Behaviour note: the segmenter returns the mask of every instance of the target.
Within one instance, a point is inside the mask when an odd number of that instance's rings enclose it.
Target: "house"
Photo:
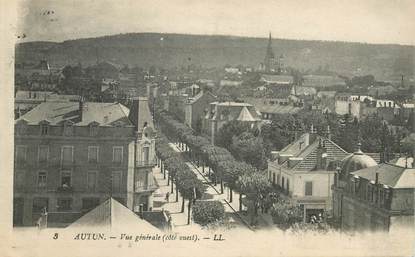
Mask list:
[[[210,103],[216,101],[217,97],[208,91],[200,91],[194,96],[187,99],[187,103],[185,105],[185,119],[184,123],[197,131],[201,131],[202,124],[202,120],[204,116],[206,111],[208,108]],[[198,91],[194,91],[194,93],[196,92]]]
[[[58,213],[62,219],[71,219],[95,207],[111,196],[135,212],[152,208],[152,193],[158,188],[152,173],[155,161],[155,132],[151,114],[148,107],[147,98],[134,98],[130,108],[118,103],[74,102],[44,102],[39,105],[15,121],[14,196],[14,212],[13,219],[14,225],[22,225],[29,226],[34,224],[46,207],[47,213]]]
[[[358,96],[352,95],[345,93],[338,93],[335,98],[335,113],[339,115],[345,115],[347,114],[358,119],[362,119],[369,116],[378,113],[378,108],[373,104],[374,102],[370,96]]]
[[[262,119],[268,120],[274,118],[280,114],[294,114],[298,112],[303,109],[301,103],[294,103],[287,99],[267,98],[244,98],[245,102],[253,105],[261,114]]]
[[[304,221],[307,223],[312,215],[325,214],[330,214],[332,210],[332,191],[331,187],[334,182],[334,177],[337,164],[349,154],[330,139],[330,135],[329,128],[325,136],[319,136],[312,128],[310,133],[306,133],[280,151],[275,153],[277,159],[268,162],[268,175],[269,179],[273,185],[281,190],[304,210]]]
[[[230,102],[211,102],[208,108],[205,112],[202,122],[202,132],[210,136],[211,138],[211,142],[214,143],[216,134],[221,127],[229,121],[236,120],[250,124],[253,126],[257,125],[261,120],[261,116],[254,106],[248,103]]]
[[[336,181],[333,187],[334,191],[333,203],[335,211],[334,214],[342,230],[357,231],[389,231],[406,227],[413,227],[414,221],[415,177],[415,169],[400,166],[389,163],[384,163],[377,165],[365,155],[359,153],[344,161],[341,171],[336,177]]]

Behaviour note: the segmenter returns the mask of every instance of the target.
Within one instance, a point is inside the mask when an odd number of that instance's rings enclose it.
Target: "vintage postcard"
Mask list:
[[[410,0],[317,0],[313,1],[285,0],[200,1],[196,0],[60,0],[1,0],[0,4],[1,44],[0,66],[2,97],[1,105],[2,181],[0,255],[21,257],[76,256],[415,256],[415,223],[414,214],[415,192],[415,2]]]

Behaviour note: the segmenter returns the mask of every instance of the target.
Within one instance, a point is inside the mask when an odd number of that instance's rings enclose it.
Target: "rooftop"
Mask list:
[[[265,74],[261,75],[261,80],[268,83],[285,84],[292,84],[294,81],[293,76],[287,75],[270,75]]]
[[[415,168],[407,168],[387,163],[383,163],[372,167],[370,167],[353,172],[352,174],[366,179],[370,181],[376,181],[376,173],[378,173],[378,182],[381,184],[386,185],[393,188],[415,188]]]
[[[114,199],[110,198],[102,203],[94,209],[89,212],[77,220],[67,228],[92,228],[90,227],[105,229],[117,230],[128,229],[130,232],[132,228],[140,232],[158,232],[158,229],[152,225],[148,222],[142,219],[129,209]]]
[[[317,151],[320,144],[322,145],[325,150],[327,160],[327,164],[330,161],[339,161],[346,157],[349,154],[339,146],[329,139],[318,135],[313,135],[309,133],[305,133],[298,139],[293,142],[280,151],[280,155],[289,155],[293,157],[298,158],[299,162],[294,166],[289,169],[301,171],[311,171],[316,168],[317,162]],[[285,160],[281,165],[288,168],[288,164]]]
[[[80,102],[43,102],[30,111],[19,118],[16,122],[20,120],[24,120],[29,124],[36,125],[42,121],[46,121],[53,126],[67,120],[73,121],[75,125],[83,126],[88,125],[93,122],[96,122],[103,126],[110,125],[117,121],[121,121],[128,125],[132,125],[128,118],[129,113],[129,109],[120,103],[107,103],[85,102],[82,107],[82,115],[80,115]]]

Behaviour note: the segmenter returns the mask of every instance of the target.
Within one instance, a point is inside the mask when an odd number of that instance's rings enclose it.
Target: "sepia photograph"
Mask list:
[[[415,18],[415,2],[411,0],[317,0],[313,1],[285,0],[228,0],[224,1],[174,0],[119,0],[26,0],[6,1],[0,0],[3,41],[0,70],[3,93],[1,130],[3,174],[1,223],[9,232],[0,234],[1,255],[21,257],[71,256],[415,256]]]

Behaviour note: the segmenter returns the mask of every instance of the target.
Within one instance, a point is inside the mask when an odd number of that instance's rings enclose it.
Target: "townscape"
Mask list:
[[[384,80],[369,73],[345,74],[329,67],[304,70],[286,63],[290,56],[275,50],[271,33],[258,45],[264,56],[255,66],[240,64],[209,67],[194,64],[191,56],[182,64],[169,68],[158,66],[139,67],[107,59],[97,51],[95,64],[76,62],[59,66],[45,55],[32,62],[15,62],[15,135],[13,221],[14,227],[71,228],[94,225],[111,226],[129,221],[142,231],[182,231],[192,225],[204,229],[245,229],[255,231],[272,228],[284,231],[315,231],[324,233],[330,230],[344,232],[381,231],[388,232],[400,226],[411,226],[414,222],[415,169],[414,165],[415,145],[415,75],[397,71]],[[168,35],[160,34],[159,41],[168,41]],[[162,53],[154,58],[164,59]]]

